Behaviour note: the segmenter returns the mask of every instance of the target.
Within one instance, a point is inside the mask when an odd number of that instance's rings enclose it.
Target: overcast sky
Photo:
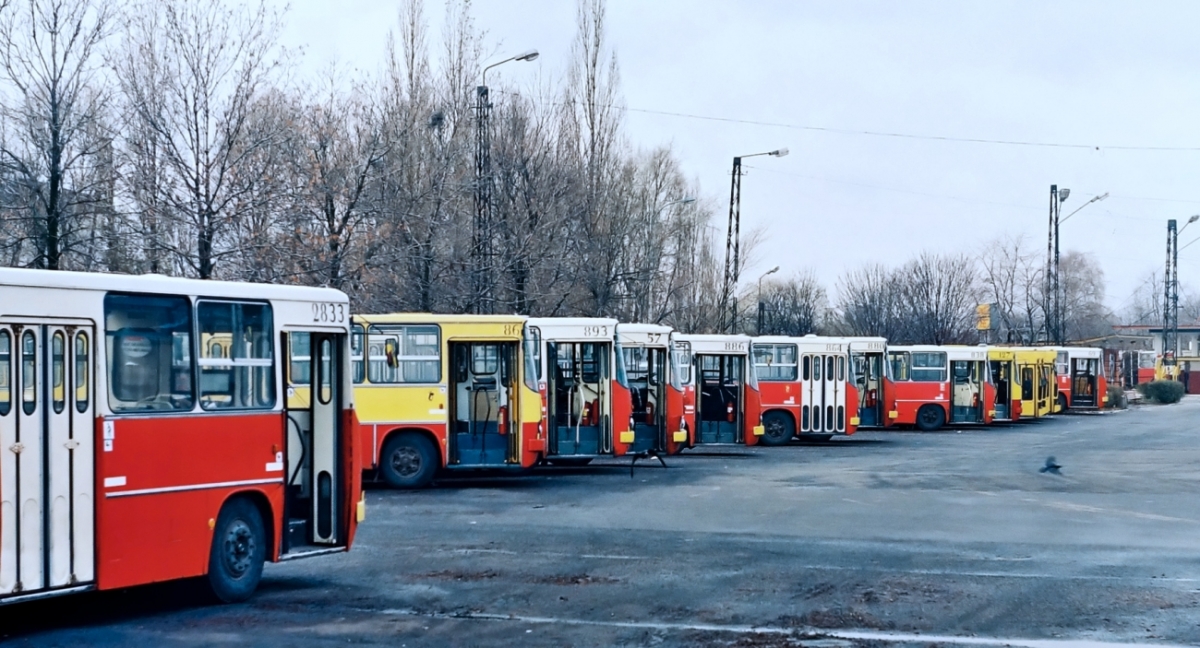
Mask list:
[[[639,148],[670,144],[689,175],[698,179],[724,236],[731,157],[786,147],[792,152],[785,158],[754,158],[743,181],[743,228],[763,228],[767,238],[743,281],[753,281],[764,270],[779,264],[784,273],[812,268],[832,291],[838,275],[858,264],[902,262],[921,250],[979,253],[987,241],[1006,234],[1024,234],[1045,255],[1049,184],[1072,189],[1062,214],[1107,191],[1112,197],[1088,207],[1062,226],[1062,249],[1091,252],[1105,264],[1110,306],[1120,309],[1149,272],[1163,272],[1166,220],[1200,213],[1200,58],[1195,31],[1200,22],[1200,2],[988,2],[609,0],[608,32],[620,66],[628,138]],[[536,62],[510,64],[489,73],[489,85],[528,85],[563,76],[576,26],[574,0],[473,0],[478,25],[487,30],[492,61],[534,47],[542,53]],[[293,0],[284,44],[305,46],[304,67],[314,70],[332,60],[374,71],[383,59],[386,34],[395,24],[399,2],[380,0]],[[1074,147],[974,143],[821,131],[812,128],[1082,146]],[[1200,288],[1200,242],[1180,253],[1180,282]],[[658,111],[783,125],[759,125],[650,114]],[[429,0],[426,12],[435,31],[441,25],[443,3]],[[1124,150],[1110,147],[1189,147],[1197,150]],[[1200,234],[1200,222],[1182,235],[1181,246]]]

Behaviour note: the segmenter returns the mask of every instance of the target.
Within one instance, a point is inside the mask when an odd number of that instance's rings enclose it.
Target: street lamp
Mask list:
[[[1050,194],[1049,234],[1046,279],[1046,319],[1047,339],[1059,345],[1064,344],[1063,335],[1064,324],[1061,304],[1060,267],[1060,248],[1059,225],[1089,205],[1107,199],[1108,193],[1096,196],[1089,200],[1065,217],[1060,219],[1061,204],[1068,199],[1071,191],[1067,188],[1058,189],[1057,185],[1051,185]]]
[[[1163,359],[1164,366],[1174,367],[1178,353],[1178,254],[1179,250],[1178,237],[1189,225],[1200,219],[1200,214],[1190,216],[1183,226],[1177,229],[1175,218],[1167,221],[1167,249],[1166,268],[1164,278],[1164,294]]]
[[[763,278],[779,271],[780,267],[776,266],[759,276],[757,283],[756,299],[757,305],[757,321],[756,334],[762,335],[764,322],[765,306],[761,299],[761,285]]]
[[[724,279],[721,304],[722,320],[728,308],[729,320],[722,328],[727,333],[734,332],[738,316],[738,308],[736,291],[740,273],[740,190],[742,171],[742,159],[760,156],[785,157],[790,152],[786,147],[770,151],[734,157],[731,184],[731,194],[730,213],[728,224]]]
[[[481,83],[477,88],[477,127],[475,215],[471,253],[474,306],[477,313],[492,313],[495,306],[491,288],[492,279],[491,274],[492,239],[490,209],[491,182],[490,169],[490,140],[489,117],[491,107],[486,79],[487,70],[512,61],[534,61],[540,56],[537,50],[530,50],[487,66],[482,70]]]

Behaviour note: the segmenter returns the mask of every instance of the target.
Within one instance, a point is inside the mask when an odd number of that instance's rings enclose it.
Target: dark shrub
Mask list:
[[[1118,409],[1125,409],[1128,405],[1124,390],[1119,385],[1109,384],[1107,387],[1107,395],[1108,399],[1105,405],[1107,408]]]
[[[1171,380],[1156,380],[1148,383],[1138,384],[1137,389],[1147,401],[1167,404],[1179,402],[1184,394],[1184,388],[1181,382]]]

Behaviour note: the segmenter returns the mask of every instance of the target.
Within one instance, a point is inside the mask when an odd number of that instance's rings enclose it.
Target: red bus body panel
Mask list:
[[[857,430],[858,411],[859,395],[857,387],[848,381],[844,383],[846,396],[845,398],[846,408],[845,434],[848,436],[853,435]]]
[[[690,448],[696,446],[697,436],[696,390],[695,384],[688,384],[684,386],[682,394],[683,419],[687,427],[687,440],[686,445]]]
[[[249,492],[259,495],[265,504],[264,519],[276,548],[282,531],[283,470],[271,470],[277,453],[284,449],[284,413],[276,412],[150,417],[113,418],[112,450],[96,453],[97,584],[103,590],[203,575],[206,571],[212,539],[212,526],[222,505],[231,494]],[[96,419],[96,448],[104,448],[103,420]],[[105,486],[107,478],[112,483],[123,478],[123,486]],[[278,559],[277,548],[270,553]]]
[[[630,444],[622,443],[620,439],[621,432],[631,430],[633,406],[631,390],[615,379],[611,379],[609,392],[611,400],[610,404],[612,433],[613,456],[622,456],[627,454]]]
[[[917,413],[921,406],[932,403],[940,406],[943,410],[947,421],[949,420],[949,397],[946,390],[947,383],[941,382],[919,382],[900,381],[888,383],[889,390],[892,394],[888,401],[894,403],[894,409],[890,410],[897,412],[897,417],[891,420],[892,425],[915,425],[917,420]]]
[[[783,411],[791,418],[794,430],[798,433],[800,429],[801,390],[799,381],[769,381],[759,380],[759,386],[761,405],[761,414],[765,416],[770,411]]]
[[[681,450],[689,445],[691,426],[685,423],[685,394],[687,387],[679,388],[669,384],[666,391],[667,397],[666,407],[667,421],[666,444],[666,452],[670,455],[678,454]],[[675,441],[675,433],[687,429],[689,438],[682,441]]]
[[[760,437],[754,433],[756,427],[761,426],[762,402],[760,391],[747,382],[743,385],[744,401],[744,443],[748,446],[758,445]],[[748,369],[753,371],[753,366]]]

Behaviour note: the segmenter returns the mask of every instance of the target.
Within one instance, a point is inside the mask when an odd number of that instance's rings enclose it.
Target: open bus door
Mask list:
[[[950,364],[950,378],[952,383],[950,417],[950,423],[989,423],[991,418],[991,406],[988,402],[994,403],[995,394],[993,386],[989,383],[985,360],[971,359],[951,359]]]
[[[612,390],[609,361],[611,350],[610,345],[587,342],[566,342],[546,341],[547,420],[549,424],[548,456],[595,456],[611,452],[613,443],[611,402]]]
[[[458,467],[505,467],[520,463],[520,433],[513,433],[513,411],[516,404],[517,376],[516,364],[517,342],[473,342],[449,342],[451,362],[449,390],[450,396],[451,432],[448,436],[449,464]]]
[[[884,362],[882,353],[851,353],[854,376],[854,380],[858,393],[858,409],[859,427],[883,427],[887,420],[887,410],[884,397]]]
[[[696,446],[697,441],[697,415],[696,404],[697,398],[696,375],[694,368],[694,361],[690,343],[682,340],[672,340],[672,344],[681,382],[681,427],[679,431],[684,433],[684,442],[688,448]]]

